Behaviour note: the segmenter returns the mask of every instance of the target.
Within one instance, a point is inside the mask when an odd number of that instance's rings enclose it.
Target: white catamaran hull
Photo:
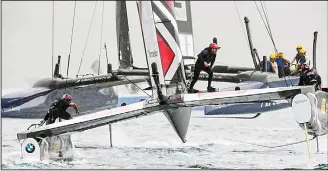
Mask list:
[[[45,160],[72,159],[74,156],[74,145],[72,140],[71,137],[72,132],[68,133],[54,136],[40,137],[40,136],[33,138],[28,138],[20,141],[21,143],[21,151],[22,157],[23,159],[36,161]],[[56,123],[60,122],[61,119],[57,118],[55,122]],[[39,127],[46,126],[44,125],[39,125]],[[32,130],[34,129],[29,129]]]

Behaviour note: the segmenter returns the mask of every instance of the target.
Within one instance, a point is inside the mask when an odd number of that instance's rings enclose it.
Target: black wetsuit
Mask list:
[[[200,73],[202,70],[208,73],[209,74],[208,79],[208,88],[211,87],[212,77],[213,77],[213,73],[212,69],[211,69],[214,64],[216,58],[216,54],[211,52],[211,48],[207,47],[202,52],[198,54],[198,58],[196,62],[194,70],[194,74],[193,79],[190,85],[189,89],[192,90],[195,84],[198,80]],[[204,62],[211,63],[208,67],[206,67],[204,66]]]
[[[58,117],[66,120],[71,119],[71,115],[66,111],[69,106],[70,102],[59,98],[60,99],[55,100],[51,106],[50,107],[45,117],[44,118],[45,122],[46,120],[48,125],[49,124],[56,122],[55,121]]]
[[[298,84],[299,86],[306,85],[315,85],[315,89],[317,90],[320,89],[321,81],[321,77],[317,74],[315,70],[311,69],[309,70],[307,70],[303,72],[300,76],[299,84]]]

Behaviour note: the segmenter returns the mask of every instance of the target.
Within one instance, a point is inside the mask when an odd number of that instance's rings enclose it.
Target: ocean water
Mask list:
[[[160,113],[148,116],[113,124],[113,147],[109,147],[109,137],[108,126],[104,126],[78,133],[73,134],[72,138],[75,145],[75,157],[69,161],[51,161],[31,162],[23,161],[20,156],[20,145],[16,137],[17,132],[25,130],[31,123],[38,123],[39,119],[16,119],[2,118],[2,169],[143,169],[183,169],[192,168],[215,169],[302,169],[327,168],[327,136],[320,136],[319,141],[320,152],[316,153],[316,141],[310,141],[312,158],[309,160],[306,143],[302,143],[278,148],[265,148],[257,145],[275,146],[305,140],[305,133],[295,122],[290,108],[278,111],[264,113],[259,117],[252,120],[224,119],[194,118],[203,114],[201,111],[193,111],[187,136],[187,143],[182,143],[163,114]],[[252,145],[248,143],[259,144]]]

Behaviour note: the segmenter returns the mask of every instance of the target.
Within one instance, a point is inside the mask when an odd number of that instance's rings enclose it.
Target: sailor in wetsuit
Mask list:
[[[199,91],[193,88],[199,77],[200,73],[202,70],[208,73],[209,74],[208,79],[208,84],[207,91],[209,92],[211,92],[215,91],[215,88],[211,87],[211,85],[213,74],[212,67],[214,64],[216,57],[217,48],[218,49],[220,49],[216,43],[211,43],[208,47],[201,51],[202,52],[198,54],[198,58],[197,58],[194,70],[194,75],[191,83],[188,89],[188,93],[196,93]]]
[[[54,101],[50,107],[45,117],[44,118],[41,122],[42,125],[45,121],[48,124],[54,123],[55,121],[58,117],[63,119],[67,120],[72,118],[70,114],[66,111],[68,107],[73,107],[78,115],[79,113],[79,111],[76,104],[72,102],[71,103],[72,97],[73,96],[66,94],[61,98],[59,98]]]
[[[314,68],[310,69],[308,64],[304,64],[301,66],[302,72],[300,76],[299,82],[298,86],[307,85],[315,85],[315,90],[321,90],[321,78],[320,76]]]

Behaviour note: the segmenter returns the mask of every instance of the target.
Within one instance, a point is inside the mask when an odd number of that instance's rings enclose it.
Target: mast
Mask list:
[[[130,40],[129,31],[128,18],[127,14],[126,1],[122,0],[123,1],[116,1],[116,29],[117,35],[118,53],[119,67],[120,69],[124,69],[129,68],[133,66],[133,59],[131,51]]]
[[[316,47],[317,39],[318,31],[315,31],[314,33],[313,48],[313,68],[317,69],[316,68]]]
[[[246,27],[248,39],[251,53],[253,61],[255,68],[255,69],[259,71],[260,69],[256,61],[255,54],[253,50],[254,49],[252,40],[251,36],[250,27],[249,29],[249,24],[250,20],[246,17],[244,17],[244,19]]]

